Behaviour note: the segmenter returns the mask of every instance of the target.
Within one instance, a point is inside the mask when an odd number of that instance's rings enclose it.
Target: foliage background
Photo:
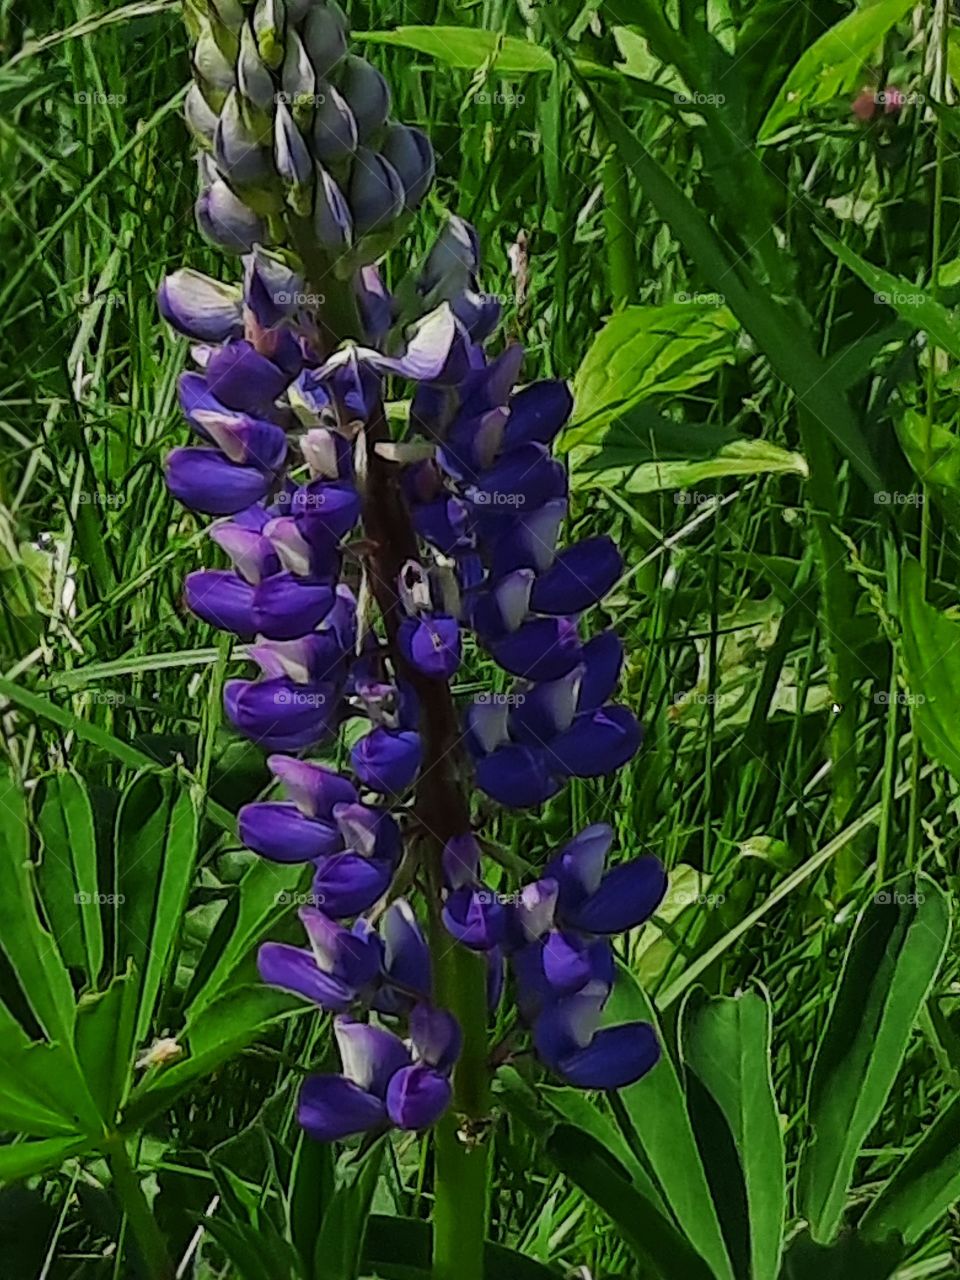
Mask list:
[[[624,857],[651,850],[674,872],[662,926],[633,937],[623,958],[664,1013],[668,1040],[681,999],[697,980],[719,994],[762,983],[773,1007],[773,1079],[792,1172],[807,1133],[807,1083],[855,916],[893,873],[925,871],[950,894],[956,886],[958,715],[956,592],[958,287],[956,123],[929,103],[948,101],[959,54],[946,4],[909,7],[853,66],[814,80],[781,142],[750,149],[788,70],[851,6],[772,0],[707,6],[725,89],[722,136],[709,138],[676,73],[653,58],[637,27],[648,5],[385,2],[348,6],[357,32],[452,24],[468,30],[468,55],[375,44],[367,49],[393,84],[399,117],[428,129],[438,150],[440,182],[408,245],[422,253],[449,207],[474,221],[486,254],[485,289],[504,296],[507,332],[528,347],[527,375],[578,377],[580,430],[569,437],[577,523],[620,538],[630,570],[609,608],[627,642],[627,696],[647,728],[645,750],[610,786],[573,786],[537,821],[501,819],[497,837],[531,863],[585,821],[612,821]],[[160,460],[184,436],[174,392],[184,353],[157,320],[155,286],[180,263],[224,273],[193,227],[194,166],[179,109],[189,61],[177,6],[162,0],[103,7],[59,0],[45,8],[7,1],[0,11],[0,232],[4,270],[0,286],[0,665],[5,754],[38,819],[51,775],[67,761],[82,774],[91,797],[101,887],[108,895],[128,850],[112,840],[118,802],[145,757],[171,767],[206,800],[182,931],[151,1029],[175,1033],[198,979],[214,965],[248,860],[217,821],[265,785],[262,757],[223,730],[218,690],[238,661],[180,607],[180,582],[204,551],[202,527],[168,500]],[[242,1202],[269,1199],[270,1163],[290,1158],[292,1086],[321,1029],[300,1017],[227,1058],[151,1122],[141,1153],[160,1222],[182,1253],[202,1212],[227,1183]],[[642,1274],[611,1222],[545,1159],[522,1127],[504,1124],[497,1141],[494,1235],[536,1259],[599,1277]],[[59,1172],[13,1185],[0,1195],[0,1242],[14,1277],[123,1275],[103,1163],[66,1159]],[[853,1206],[875,1189],[960,1088],[956,954],[950,950],[909,1041],[895,1085],[856,1168]],[[857,429],[827,415],[803,428],[804,405],[754,333],[725,310],[728,289],[744,279],[805,331]],[[641,168],[576,80],[589,62],[588,79],[731,252],[731,276],[704,273],[651,197]],[[376,1195],[380,1211],[422,1213],[424,1150],[400,1143]],[[947,1211],[915,1243],[899,1277],[960,1275],[960,1237]],[[863,125],[849,111],[859,87],[891,82],[919,100]],[[524,75],[484,61],[480,32],[507,32],[539,52]],[[529,287],[521,298],[509,256],[521,231],[527,239]],[[123,931],[123,904],[104,904],[107,949]],[[919,555],[922,586],[907,593],[900,568]],[[696,62],[695,4],[682,39]],[[864,273],[863,260],[894,274],[900,285]],[[756,158],[755,183],[743,182],[742,153]],[[215,1247],[202,1274],[225,1274]]]

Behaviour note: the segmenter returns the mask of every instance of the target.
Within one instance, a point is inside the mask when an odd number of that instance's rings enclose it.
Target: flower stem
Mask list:
[[[149,1280],[171,1280],[173,1269],[163,1236],[145,1196],[138,1177],[130,1160],[124,1137],[114,1132],[104,1142],[102,1148],[112,1173],[113,1186],[130,1226]]]
[[[452,1106],[435,1130],[435,1146],[432,1280],[484,1280],[484,1245],[487,1229],[490,1145],[484,1127],[489,1113],[489,1088],[486,985],[483,959],[443,937],[441,928],[435,937],[434,960],[437,972],[436,1001],[456,1014],[463,1033],[463,1048],[453,1077],[454,1093]]]

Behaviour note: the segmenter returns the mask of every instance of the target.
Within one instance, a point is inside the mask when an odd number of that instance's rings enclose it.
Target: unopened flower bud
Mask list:
[[[193,51],[193,64],[196,76],[204,92],[204,96],[212,109],[216,110],[220,108],[235,84],[234,68],[217,43],[211,26],[208,22],[203,25]]]
[[[415,209],[429,189],[434,175],[434,158],[433,149],[425,134],[420,130],[400,124],[391,124],[387,130],[381,148],[381,154],[399,174],[405,190],[405,207],[409,210]]]
[[[272,113],[274,104],[274,84],[269,71],[263,62],[258,51],[256,40],[249,24],[244,24],[242,29],[239,58],[237,65],[237,83],[240,94],[259,111],[268,115]]]
[[[286,104],[282,102],[277,105],[275,121],[275,158],[277,171],[286,190],[288,202],[295,211],[303,217],[309,213],[311,205],[314,168],[313,160]]]
[[[315,99],[317,95],[317,80],[315,72],[298,32],[290,30],[287,37],[286,52],[281,72],[281,82],[284,100],[290,106],[293,117],[299,127],[303,127],[312,117]]]
[[[317,166],[318,177],[314,223],[317,238],[324,247],[334,252],[344,251],[351,244],[353,236],[353,223],[349,207],[337,183],[322,166]]]
[[[272,175],[272,166],[269,152],[262,146],[257,132],[245,117],[238,91],[233,91],[228,97],[220,116],[214,140],[214,148],[217,166],[222,176],[236,189],[252,188],[266,184]]]
[[[359,141],[364,144],[385,122],[389,113],[391,97],[387,82],[378,70],[365,60],[354,55],[347,55],[339,80],[339,87],[356,120]]]
[[[368,148],[360,147],[354,160],[349,189],[349,203],[357,236],[362,236],[384,228],[396,219],[403,210],[406,196],[403,185],[399,175],[390,162]]]
[[[333,163],[355,152],[358,145],[358,133],[356,121],[350,108],[338,90],[331,85],[324,87],[324,100],[318,103],[313,125],[312,141],[314,154],[318,160],[325,164]]]
[[[238,198],[222,179],[217,176],[212,164],[206,169],[203,162],[209,160],[204,154],[201,158],[201,192],[195,204],[195,215],[199,229],[206,239],[216,246],[232,253],[248,253],[257,242],[264,242],[267,237],[266,227],[261,218]]]
[[[253,29],[260,55],[267,67],[274,70],[281,65],[284,55],[285,8],[283,0],[258,0],[253,15]]]
[[[193,82],[187,93],[184,106],[184,116],[189,129],[201,144],[209,149],[212,147],[218,121],[218,116],[207,103],[199,86]]]
[[[327,4],[314,6],[307,15],[303,27],[303,39],[305,47],[318,78],[325,78],[345,55],[347,46],[347,22],[338,4]]]

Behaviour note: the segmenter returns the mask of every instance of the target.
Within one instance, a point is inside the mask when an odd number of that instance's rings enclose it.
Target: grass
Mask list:
[[[920,557],[928,600],[954,610],[958,572],[955,513],[935,480],[911,472],[896,435],[905,408],[954,432],[958,406],[954,367],[835,259],[820,232],[954,305],[958,256],[956,125],[919,103],[864,127],[851,116],[847,92],[820,106],[792,140],[760,152],[762,186],[731,193],[695,119],[648,98],[627,79],[605,90],[643,149],[710,225],[734,262],[729,284],[750,279],[807,335],[847,397],[878,479],[872,490],[832,439],[837,424],[803,416],[794,393],[762,353],[763,334],[741,334],[729,361],[686,391],[653,398],[625,421],[633,446],[651,432],[652,415],[705,432],[721,428],[817,458],[819,486],[790,475],[741,475],[643,494],[574,470],[576,530],[615,532],[631,572],[607,607],[627,645],[626,697],[646,726],[645,750],[611,783],[574,785],[537,822],[504,817],[494,830],[506,846],[534,864],[576,824],[613,821],[623,853],[656,852],[679,877],[661,935],[632,938],[625,955],[665,1014],[668,1031],[693,977],[718,993],[763,983],[774,1007],[774,1080],[792,1168],[802,1147],[811,1060],[857,911],[888,874],[920,867],[953,893],[959,844],[956,782],[919,738],[899,633],[900,570],[906,556]],[[238,665],[180,605],[181,580],[207,552],[200,524],[169,501],[160,468],[165,451],[185,438],[174,395],[184,352],[159,323],[154,298],[159,279],[181,262],[222,275],[226,269],[192,227],[194,168],[179,110],[189,60],[177,6],[162,1],[104,8],[58,0],[43,11],[4,4],[0,77],[0,232],[5,270],[0,288],[0,676],[65,711],[60,723],[15,699],[4,708],[5,749],[18,776],[29,783],[69,759],[94,788],[104,830],[134,765],[76,727],[72,717],[148,756],[209,776],[213,801],[231,811],[265,783],[260,754],[230,738],[216,713],[218,683]],[[393,83],[399,117],[428,127],[438,150],[440,181],[404,252],[421,254],[448,207],[474,220],[486,252],[485,288],[505,298],[505,331],[527,345],[527,375],[573,377],[596,333],[614,309],[724,289],[705,274],[586,98],[571,66],[511,80],[454,69],[406,49],[368,47]],[[296,1079],[310,1032],[302,1020],[231,1062],[157,1121],[141,1155],[157,1189],[156,1212],[180,1256],[217,1189],[204,1153],[221,1151],[242,1196],[264,1195],[264,1151],[220,1147],[266,1114],[286,1138],[293,1118],[280,1087]],[[494,1234],[535,1257],[601,1277],[635,1274],[618,1232],[510,1126],[498,1142]],[[0,1194],[0,1228],[11,1242],[13,1276],[121,1276],[116,1223],[99,1166],[66,1165],[58,1176]],[[857,1168],[855,1201],[876,1186],[956,1091],[959,1067],[956,954],[949,954],[892,1096]],[[446,23],[509,33],[548,46],[575,33],[578,55],[609,67],[618,55],[608,28],[619,5],[604,6],[604,23],[570,0],[543,8],[494,0],[463,7],[439,2],[352,4],[355,29]],[[743,42],[729,96],[748,124],[810,42],[848,8],[765,3],[723,6]],[[883,70],[927,99],[942,100],[957,46],[940,44],[929,15],[903,21],[882,45]],[[241,865],[230,836],[208,821],[186,933],[201,953]],[[915,1247],[900,1279],[959,1274],[960,1241],[954,1216],[945,1214]],[[395,1152],[379,1193],[386,1209],[421,1204],[421,1153],[408,1141]],[[522,230],[529,252],[527,296],[518,300],[509,254]],[[642,74],[674,91],[668,72],[652,63]],[[214,1248],[205,1275],[224,1274]]]

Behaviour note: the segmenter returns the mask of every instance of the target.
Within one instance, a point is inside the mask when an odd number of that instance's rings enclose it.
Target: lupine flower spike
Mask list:
[[[601,1025],[615,970],[610,938],[650,919],[667,889],[663,867],[650,856],[606,866],[614,832],[591,825],[549,856],[539,877],[512,894],[492,892],[471,815],[490,807],[534,808],[551,799],[572,779],[612,774],[637,752],[642,733],[631,711],[615,699],[624,653],[615,632],[596,625],[594,611],[622,574],[619,551],[607,536],[563,545],[568,479],[550,449],[573,409],[569,389],[561,380],[519,384],[524,351],[514,344],[489,352],[500,304],[480,290],[478,241],[472,226],[451,215],[400,303],[387,292],[376,264],[396,241],[433,182],[434,156],[425,134],[392,118],[390,89],[376,68],[349,51],[344,13],[323,0],[258,0],[257,5],[192,3],[194,83],[186,99],[186,118],[199,147],[198,226],[210,241],[241,258],[243,279],[225,284],[184,268],[161,285],[159,308],[173,329],[190,340],[194,366],[179,379],[179,403],[194,436],[165,459],[169,490],[190,511],[212,518],[213,567],[196,569],[185,581],[185,602],[198,618],[249,643],[250,671],[225,686],[224,711],[233,728],[265,749],[278,792],[240,810],[240,838],[262,858],[309,867],[314,905],[299,912],[306,945],[267,942],[258,954],[261,979],[332,1013],[343,1073],[308,1077],[300,1098],[299,1123],[316,1140],[431,1126],[449,1106],[462,1042],[457,1019],[438,1004],[427,926],[439,923],[449,942],[485,956],[492,1004],[504,998],[504,973],[531,1047],[545,1068],[576,1087],[615,1090],[642,1076],[657,1061],[658,1043],[647,1024]],[[457,707],[450,689],[466,653],[478,652],[511,680]],[[408,447],[398,450],[385,427],[384,390],[388,378],[410,402]],[[395,886],[407,842],[435,899],[400,897]],[[343,773],[309,756],[330,749],[345,722],[361,721]]]

